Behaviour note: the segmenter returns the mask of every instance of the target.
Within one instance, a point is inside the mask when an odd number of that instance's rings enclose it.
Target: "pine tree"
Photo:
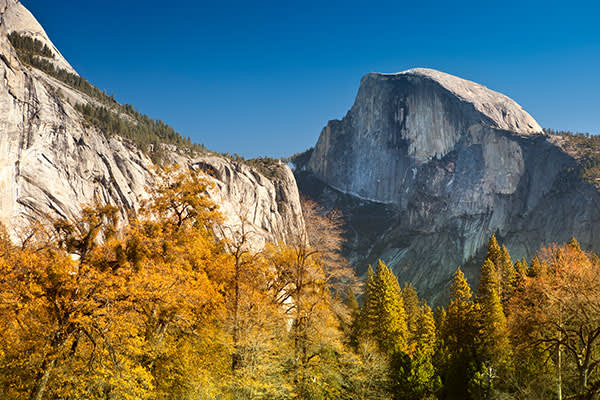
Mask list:
[[[365,297],[365,303],[361,309],[360,318],[360,336],[364,338],[373,338],[378,343],[380,351],[385,354],[391,354],[395,351],[406,349],[408,334],[406,318],[406,313],[403,302],[401,289],[397,279],[390,268],[380,259],[375,273],[370,266],[367,275],[367,281]]]
[[[458,399],[471,399],[468,390],[469,384],[478,369],[477,348],[477,340],[479,332],[477,305],[473,303],[471,290],[460,267],[456,272],[453,279],[450,294],[450,302],[440,333],[440,341],[444,345],[440,347],[439,353],[436,357],[439,361],[440,374],[444,384],[441,398]]]
[[[479,304],[481,349],[480,353],[483,357],[483,361],[488,367],[492,367],[497,370],[501,369],[505,371],[510,355],[510,350],[508,336],[507,323],[502,304],[497,289],[499,285],[493,266],[490,260],[486,260],[482,266],[480,285],[477,300]]]
[[[420,305],[420,301],[416,289],[410,283],[404,283],[402,291],[402,295],[406,316],[408,332],[409,338],[408,336],[409,354],[416,348],[417,343],[416,336],[416,332],[418,328],[418,322],[421,316],[422,311]]]
[[[373,270],[371,265],[368,266],[366,281],[364,299],[364,303],[360,310],[360,312],[358,324],[359,336],[373,336],[377,323],[378,318],[377,314],[379,307],[378,303],[379,299],[378,293],[379,289],[378,278]]]
[[[573,249],[577,251],[581,251],[581,249],[580,245],[577,240],[573,237],[572,236],[567,245]]]
[[[481,270],[479,286],[478,293],[478,298],[485,298],[491,296],[492,292],[494,291],[498,293],[500,289],[500,286],[496,269],[493,263],[490,259],[486,259],[482,265]]]
[[[543,267],[538,257],[536,255],[532,260],[531,264],[528,269],[527,276],[532,277],[537,277],[541,275],[543,271]]]
[[[383,261],[379,260],[378,263],[377,273],[379,280],[379,316],[378,326],[376,332],[381,349],[386,353],[390,354],[396,351],[404,350],[407,343],[408,332],[405,311],[400,286],[396,277],[392,271]]]
[[[493,233],[488,242],[488,248],[487,252],[486,259],[489,259],[495,266],[499,265],[499,264],[501,257],[501,249],[494,234]]]
[[[430,307],[424,302],[421,308],[419,317],[417,321],[416,338],[418,352],[430,356],[432,356],[434,352],[437,340],[437,332],[436,325],[433,313]]]
[[[414,328],[411,347],[411,352],[396,352],[392,357],[390,368],[393,379],[393,385],[394,399],[417,399],[430,398],[438,389],[440,385],[440,380],[433,363],[433,357],[437,343],[436,336],[436,327],[432,309],[424,302],[420,307],[417,303],[417,315],[414,322]]]
[[[517,272],[513,264],[509,253],[505,245],[502,245],[499,264],[496,265],[496,269],[500,274],[501,282],[499,294],[504,304],[513,296],[517,283]]]
[[[523,283],[526,276],[527,276],[528,266],[527,260],[524,258],[520,259],[522,260],[518,260],[515,264],[515,268],[517,275],[517,287]]]

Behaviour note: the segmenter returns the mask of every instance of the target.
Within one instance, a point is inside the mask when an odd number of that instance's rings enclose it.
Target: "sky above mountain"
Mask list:
[[[482,1],[380,1],[373,3],[354,1],[208,1],[105,0],[101,1],[61,0],[22,0],[43,26],[51,39],[78,72],[100,88],[114,94],[118,101],[135,105],[140,111],[170,124],[183,134],[215,151],[237,153],[247,157],[263,155],[288,156],[314,145],[322,128],[329,120],[342,118],[353,102],[362,76],[369,72],[396,72],[415,67],[429,67],[478,82],[515,99],[544,127],[594,133],[600,133],[600,33],[598,26],[600,7],[593,2],[513,1],[495,2],[491,6]]]

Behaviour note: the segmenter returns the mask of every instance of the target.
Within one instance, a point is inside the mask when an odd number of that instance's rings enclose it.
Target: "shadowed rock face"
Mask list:
[[[152,185],[154,167],[148,156],[128,142],[116,136],[107,137],[87,123],[73,106],[77,104],[96,103],[94,99],[37,70],[22,64],[6,36],[13,31],[41,40],[55,52],[55,60],[60,67],[73,71],[53,45],[35,19],[17,0],[0,0],[0,111],[0,222],[17,229],[30,219],[43,219],[47,216],[60,216],[71,219],[78,215],[82,206],[96,201],[119,206],[124,217],[131,210],[136,210],[142,200],[148,197],[147,187]],[[274,166],[278,171],[276,179],[268,179],[252,168],[215,155],[204,155],[192,158],[178,154],[177,149],[171,147],[166,155],[177,163],[208,172],[215,188],[210,193],[224,215],[225,226],[236,229],[242,216],[251,224],[247,229],[256,233],[251,236],[255,248],[261,247],[266,240],[283,240],[302,231],[304,226],[296,183],[291,170],[285,165]]]
[[[586,248],[600,250],[600,240],[594,230],[595,221],[600,217],[598,192],[593,187],[579,178],[577,161],[560,148],[560,138],[543,135],[539,126],[519,105],[505,96],[477,84],[433,70],[418,69],[396,74],[369,74],[363,78],[355,103],[343,120],[330,122],[324,129],[308,161],[296,168],[300,189],[328,207],[340,208],[347,217],[348,229],[347,254],[363,268],[380,257],[392,265],[400,279],[412,282],[425,295],[433,300],[441,298],[452,274],[458,266],[463,266],[471,279],[475,278],[489,236],[495,232],[507,246],[514,258],[531,257],[540,246],[555,241],[566,241],[574,234]]]

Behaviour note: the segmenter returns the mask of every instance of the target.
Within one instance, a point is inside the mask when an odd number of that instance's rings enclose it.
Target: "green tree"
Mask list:
[[[450,301],[440,332],[440,344],[436,358],[439,365],[441,379],[443,386],[439,394],[442,399],[463,400],[472,398],[468,390],[469,385],[479,368],[479,364],[477,356],[477,341],[479,336],[478,307],[472,300],[472,293],[469,285],[460,267],[455,273],[452,283],[450,295]]]
[[[371,268],[368,272],[365,304],[361,310],[361,336],[370,336],[376,340],[382,353],[391,354],[396,351],[406,349],[408,336],[408,331],[401,289],[397,279],[393,272],[383,261],[379,260],[376,273]]]
[[[407,327],[408,331],[408,351],[411,353],[417,344],[416,332],[418,328],[418,324],[422,311],[420,305],[420,301],[416,289],[410,283],[404,283],[402,290],[402,294],[403,302],[406,314]]]
[[[509,253],[505,245],[502,244],[500,262],[496,265],[496,269],[500,274],[501,283],[499,295],[501,298],[504,305],[513,295],[517,285],[517,272],[512,261]]]
[[[498,292],[499,283],[495,269],[490,260],[485,260],[481,268],[480,285],[477,300],[479,307],[479,316],[478,321],[480,325],[479,344],[480,348],[478,352],[483,365],[484,373],[477,383],[479,393],[483,392],[486,398],[494,388],[493,377],[501,376],[506,377],[510,362],[511,355],[506,318]]]
[[[488,242],[488,248],[486,256],[486,259],[489,259],[495,266],[499,265],[501,257],[501,249],[494,234],[493,233]]]

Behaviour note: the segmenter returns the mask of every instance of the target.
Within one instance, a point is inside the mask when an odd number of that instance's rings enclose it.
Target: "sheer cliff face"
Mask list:
[[[135,210],[147,195],[147,187],[153,184],[153,164],[147,156],[125,140],[115,136],[108,138],[87,123],[73,106],[77,104],[94,103],[94,99],[67,86],[42,72],[24,65],[19,60],[6,35],[14,31],[33,37],[47,44],[55,53],[55,62],[65,69],[74,72],[50,41],[33,16],[16,0],[0,0],[0,123],[0,221],[14,228],[22,226],[27,219],[44,219],[47,215],[74,218],[80,211],[82,206],[96,201],[118,205],[125,215],[128,210]],[[304,228],[297,188],[293,174],[286,165],[277,166],[279,179],[269,179],[247,166],[216,156],[207,155],[191,158],[180,155],[173,148],[169,156],[180,164],[211,173],[215,188],[210,194],[219,205],[228,226],[234,228],[240,223],[240,217],[247,219],[256,233],[252,238],[255,246],[259,247],[267,240],[284,240]]]
[[[458,266],[464,266],[472,278],[476,277],[479,259],[490,235],[495,232],[506,244],[514,257],[531,256],[541,245],[575,236],[589,248],[599,249],[600,242],[593,231],[593,221],[598,220],[598,195],[595,189],[577,177],[577,162],[559,148],[558,139],[542,135],[540,125],[516,103],[507,97],[475,83],[433,70],[417,69],[397,74],[369,74],[363,78],[355,103],[343,120],[330,122],[323,131],[306,165],[298,167],[297,176],[301,189],[330,207],[341,208],[347,217],[349,232],[348,253],[354,261],[362,265],[382,258],[393,266],[401,280],[412,281],[427,297],[436,298]]]
[[[406,204],[419,170],[433,160],[440,159],[462,147],[478,145],[482,148],[480,154],[487,166],[484,179],[494,192],[510,194],[514,191],[523,167],[523,161],[519,146],[492,131],[502,129],[524,134],[541,132],[539,125],[516,103],[504,96],[471,82],[432,70],[419,69],[397,74],[369,74],[363,78],[355,104],[342,121],[333,121],[323,130],[309,163],[309,168],[315,175],[339,190],[361,198],[384,203]],[[511,158],[497,157],[498,154],[507,155]]]

